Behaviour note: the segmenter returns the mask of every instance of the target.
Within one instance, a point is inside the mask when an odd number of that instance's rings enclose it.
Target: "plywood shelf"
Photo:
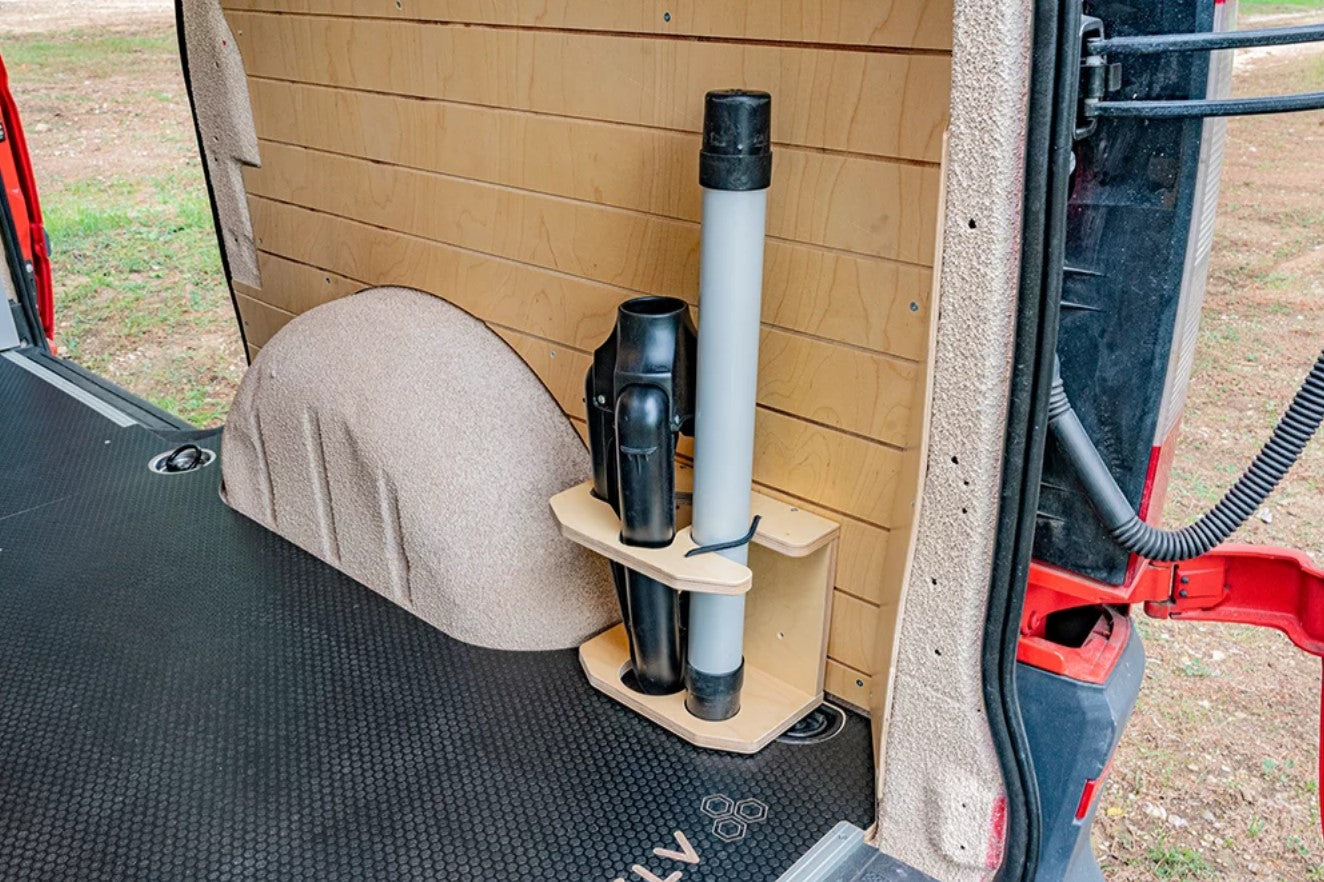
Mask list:
[[[664,548],[647,548],[624,545],[620,539],[620,522],[608,504],[592,495],[592,482],[584,482],[551,498],[551,508],[565,537],[607,558],[680,591],[734,595],[748,592],[752,575],[748,568],[714,553],[686,558],[686,552],[696,547],[690,536],[688,527],[679,530],[674,541]]]
[[[751,584],[751,570],[718,554],[709,554],[687,557],[687,553],[697,547],[691,536],[689,527],[681,527],[671,545],[661,548],[645,548],[623,544],[620,539],[620,522],[608,504],[592,495],[592,482],[585,482],[560,493],[551,499],[551,507],[564,537],[679,591],[733,595],[747,592]],[[797,558],[809,556],[832,542],[839,534],[839,525],[825,518],[754,492],[751,496],[751,513],[761,517],[753,542],[788,557]]]

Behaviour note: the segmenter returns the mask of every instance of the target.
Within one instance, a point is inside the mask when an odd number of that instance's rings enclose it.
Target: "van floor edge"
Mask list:
[[[6,360],[0,363],[0,675],[0,877],[18,879],[262,879],[635,880],[635,863],[663,878],[682,870],[684,880],[774,880],[840,820],[868,827],[873,815],[873,769],[868,720],[853,714],[838,736],[817,746],[776,743],[751,758],[695,749],[590,689],[573,652],[500,652],[459,643],[225,506],[218,497],[219,463],[184,475],[154,475],[146,462],[171,445],[141,427],[124,428]],[[680,852],[677,830],[693,845],[697,865],[653,855],[656,847]]]

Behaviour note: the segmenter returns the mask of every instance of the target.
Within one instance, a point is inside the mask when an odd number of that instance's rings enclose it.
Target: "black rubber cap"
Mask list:
[[[716,675],[698,671],[687,663],[685,671],[685,683],[687,691],[685,707],[691,715],[706,721],[722,721],[734,717],[740,710],[740,696],[743,685],[744,659],[740,667],[729,673]]]
[[[728,191],[745,191],[766,189],[771,181],[772,157],[770,136],[771,96],[765,92],[734,90],[711,91],[706,95],[703,138],[700,156],[700,185],[705,188]]]

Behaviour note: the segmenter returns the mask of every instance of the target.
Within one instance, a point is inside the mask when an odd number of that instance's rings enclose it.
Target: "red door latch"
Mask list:
[[[1273,628],[1285,634],[1299,649],[1324,658],[1324,571],[1302,552],[1274,547],[1226,544],[1194,560],[1172,564],[1138,561],[1125,586],[1111,586],[1038,562],[1032,563],[1017,658],[1024,663],[1085,682],[1104,683],[1119,657],[1130,631],[1125,609],[1142,603],[1147,614],[1157,618],[1246,624]],[[1093,627],[1079,630],[1084,636],[1066,645],[1054,638],[1051,626],[1054,616],[1089,610]],[[1319,769],[1321,814],[1324,818],[1324,751]],[[1321,742],[1324,746],[1324,693],[1321,689]]]

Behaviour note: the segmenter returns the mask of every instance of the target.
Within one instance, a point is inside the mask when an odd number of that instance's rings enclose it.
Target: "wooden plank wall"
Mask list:
[[[608,335],[618,302],[642,293],[680,296],[697,304],[700,203],[696,169],[704,92],[714,88],[758,88],[774,94],[774,183],[770,196],[755,476],[760,488],[844,523],[829,646],[828,690],[867,708],[881,642],[896,611],[910,505],[895,492],[918,435],[914,396],[926,363],[941,143],[949,99],[951,0],[670,0],[400,0],[222,0],[247,72],[263,166],[246,174],[263,287],[235,290],[252,354],[293,315],[371,285],[400,284],[443,296],[486,322],[529,362],[577,426],[583,428],[582,380],[593,349]]]

